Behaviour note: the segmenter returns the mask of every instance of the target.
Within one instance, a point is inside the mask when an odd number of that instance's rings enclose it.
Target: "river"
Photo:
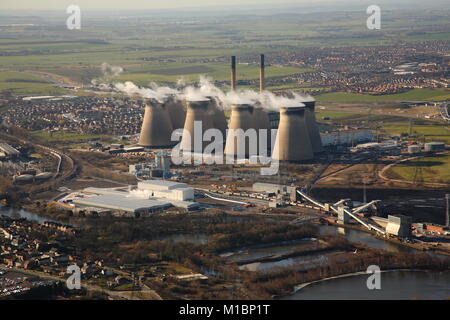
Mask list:
[[[368,290],[366,283],[369,275],[358,275],[332,279],[313,283],[299,290],[295,293],[291,295],[279,298],[286,300],[310,300],[314,299],[327,300],[399,300],[422,299],[441,299],[450,298],[450,272],[402,271],[381,272],[381,290]]]

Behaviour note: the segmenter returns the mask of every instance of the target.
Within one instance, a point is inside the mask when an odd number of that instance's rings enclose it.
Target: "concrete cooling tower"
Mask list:
[[[309,160],[314,158],[313,150],[306,123],[306,108],[302,106],[300,107],[292,107],[288,108],[284,107],[280,109],[280,119],[279,126],[272,154],[272,158],[281,161],[298,161]]]
[[[168,110],[171,121],[172,122],[173,130],[179,129],[183,129],[185,121],[186,116],[186,112],[183,105],[182,101],[178,100],[173,97],[170,97],[164,104]]]
[[[187,112],[185,121],[184,126],[184,132],[181,141],[180,145],[180,149],[185,152],[203,152],[204,148],[211,142],[205,141],[196,149],[194,143],[194,139],[201,139],[198,141],[203,141],[203,137],[194,137],[194,121],[201,121],[202,125],[202,131],[203,133],[207,130],[214,127],[212,118],[210,112],[210,103],[211,103],[209,99],[204,99],[202,100],[190,101],[186,101],[187,107]],[[189,135],[184,134],[189,132]]]
[[[259,141],[254,147],[253,152],[249,142],[248,137],[242,137],[239,140],[235,132],[231,131],[241,129],[245,132],[249,129],[256,129],[256,137],[258,137],[259,129],[269,129],[270,124],[267,114],[263,110],[247,104],[238,104],[232,106],[228,133],[225,146],[225,155],[229,157],[246,158],[258,154]]]
[[[315,115],[315,101],[310,101],[302,103],[306,106],[305,114],[306,123],[314,154],[315,153],[318,153],[323,152],[323,148],[320,134]]]
[[[213,127],[219,130],[222,134],[225,140],[226,135],[227,123],[225,115],[223,111],[218,105],[216,100],[212,97],[208,97],[208,99],[210,99],[209,109],[208,111],[212,118],[213,123]]]
[[[167,147],[175,145],[171,140],[171,136],[173,129],[172,124],[167,107],[164,105],[154,100],[148,100],[146,103],[144,116],[139,141],[139,145],[146,147]]]
[[[269,118],[268,113],[261,108],[254,108],[253,117],[254,124],[254,128],[258,130],[262,129],[266,129],[267,135],[266,146],[267,146],[266,150],[259,150],[260,144],[259,139],[258,140],[258,154],[267,156],[270,155],[271,143],[271,135],[270,122]],[[259,133],[258,132],[258,137],[259,137]]]

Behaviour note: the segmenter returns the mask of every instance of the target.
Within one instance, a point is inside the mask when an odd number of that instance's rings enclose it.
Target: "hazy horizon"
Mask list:
[[[68,6],[73,4],[81,7],[82,9],[99,11],[118,10],[172,10],[197,9],[242,8],[251,8],[260,9],[272,7],[273,8],[303,6],[315,6],[320,7],[327,6],[339,6],[337,7],[351,6],[360,7],[360,6],[373,4],[373,0],[346,0],[342,1],[336,0],[239,0],[167,0],[163,2],[154,0],[129,0],[127,1],[117,0],[42,0],[38,1],[28,0],[3,0],[0,4],[0,9],[5,10],[24,10],[47,11],[54,11],[65,10]],[[413,9],[412,2],[425,7],[448,5],[448,1],[442,0],[433,0],[425,3],[420,0],[380,0],[375,4],[399,8],[404,6],[407,9]]]

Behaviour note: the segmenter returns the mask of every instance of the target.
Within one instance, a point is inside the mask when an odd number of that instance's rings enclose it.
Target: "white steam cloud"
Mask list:
[[[105,77],[110,76],[117,76],[121,74],[124,71],[122,67],[118,66],[111,65],[107,63],[103,63],[101,66],[101,68],[102,72]]]
[[[150,83],[148,87],[140,87],[129,81],[122,83],[107,84],[101,83],[100,84],[93,80],[93,84],[103,89],[108,88],[114,91],[126,94],[130,96],[135,96],[147,99],[153,99],[161,103],[166,102],[170,97],[179,100],[198,101],[212,98],[216,100],[218,106],[224,109],[228,109],[235,104],[250,104],[268,110],[274,111],[284,107],[290,107],[303,106],[302,102],[313,101],[313,97],[309,95],[302,95],[292,92],[287,96],[280,96],[268,91],[261,92],[252,90],[238,90],[225,92],[214,84],[213,79],[205,76],[200,76],[199,82],[194,85],[186,85],[183,79],[178,80],[176,88],[164,86],[160,86],[155,83]],[[112,67],[108,65],[108,71]]]

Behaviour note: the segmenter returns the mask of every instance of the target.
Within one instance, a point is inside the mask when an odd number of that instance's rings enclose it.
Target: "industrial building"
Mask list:
[[[187,184],[162,180],[147,180],[138,182],[138,190],[142,191],[146,191],[153,197],[179,201],[194,201],[194,189],[187,186]]]
[[[129,165],[129,173],[134,175],[139,178],[149,177],[150,178],[167,178],[171,177],[170,166],[170,157],[168,153],[163,151],[156,152],[155,161],[148,162]]]
[[[74,204],[89,207],[95,207],[114,210],[121,211],[132,214],[137,214],[142,215],[160,211],[167,208],[172,206],[171,202],[157,200],[147,199],[141,199],[114,194],[102,194],[104,195],[99,195],[81,199],[77,199],[73,201]]]
[[[345,130],[329,133],[325,133],[321,134],[321,140],[323,146],[328,146],[346,145],[351,146],[360,143],[366,142],[373,141],[374,137],[372,131],[368,130],[363,130],[357,129],[355,130]]]
[[[388,218],[388,223],[386,227],[386,233],[400,238],[409,238],[411,235],[412,218],[408,216],[402,215],[389,215]]]
[[[445,149],[445,143],[443,142],[430,142],[424,144],[424,151],[427,152],[431,152],[444,151]]]
[[[298,187],[294,186],[289,186],[276,184],[264,183],[254,183],[252,187],[252,191],[262,193],[271,193],[277,195],[289,197],[290,201],[297,201],[298,199],[298,192],[297,194]]]
[[[198,207],[198,203],[194,202],[194,189],[183,183],[179,183],[162,180],[148,180],[144,181],[140,181],[137,188],[124,191],[115,189],[99,188],[86,188],[80,193],[76,193],[59,201],[64,204],[71,203],[79,210],[90,208],[108,209],[112,210],[117,214],[123,214],[127,216],[144,216],[155,212],[159,212],[170,207],[175,207],[182,208],[189,211]]]

